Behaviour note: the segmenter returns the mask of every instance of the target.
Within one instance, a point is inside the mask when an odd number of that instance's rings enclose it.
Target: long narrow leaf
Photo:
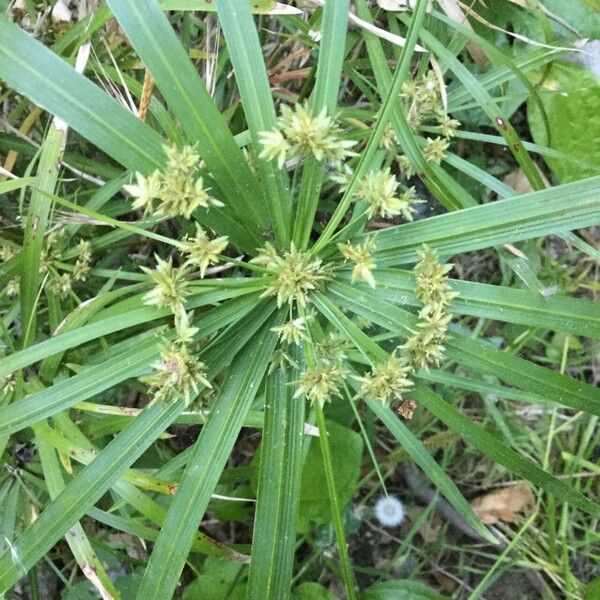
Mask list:
[[[245,417],[257,392],[262,378],[266,370],[276,343],[276,335],[266,326],[241,353],[229,375],[222,385],[221,390],[212,408],[211,415],[198,438],[177,492],[168,512],[166,519],[149,561],[137,596],[138,600],[163,599],[172,597],[189,552],[193,538],[208,505],[210,498],[237,437]]]
[[[320,44],[315,87],[310,99],[311,110],[317,114],[324,110],[326,114],[333,116],[336,108],[344,54],[349,5],[349,0],[338,0],[334,2],[327,2],[323,10],[322,35]],[[296,245],[302,248],[307,246],[313,226],[318,205],[322,182],[325,171],[325,165],[311,156],[304,165],[294,224],[293,238]]]
[[[508,446],[504,440],[500,440],[479,426],[425,386],[420,384],[415,387],[412,393],[416,400],[453,430],[460,432],[465,441],[504,466],[510,471],[541,487],[561,500],[590,514],[595,515],[600,515],[600,505],[591,501],[578,491],[522,457]]]
[[[287,373],[280,370],[267,378],[265,401],[265,420],[261,447],[257,499],[247,597],[251,598],[288,598],[290,593],[296,542],[294,534],[299,503],[302,466],[302,446],[304,419],[304,402],[293,398],[293,389],[287,383],[297,378],[297,373]]]
[[[0,557],[0,593],[5,593],[34,565],[47,553],[50,549],[87,511],[137,458],[144,452],[184,408],[184,402],[176,402],[167,407],[155,405],[147,409],[125,429],[122,433],[106,446],[100,455],[74,478],[23,534],[14,543],[11,548]]]
[[[217,0],[216,5],[218,10],[219,20],[227,42],[230,56],[236,76],[236,82],[241,96],[245,114],[255,151],[260,149],[259,132],[275,128],[275,112],[260,43],[247,0]],[[257,163],[265,189],[272,226],[277,240],[282,247],[289,246],[291,219],[291,199],[286,189],[285,177],[275,161],[270,161],[257,157]]]
[[[108,0],[108,4],[139,55],[149,70],[170,107],[178,118],[190,141],[197,144],[197,148],[214,180],[222,192],[221,199],[234,210],[255,236],[259,245],[267,214],[264,195],[246,160],[177,37],[160,8],[156,0]]]
[[[390,266],[416,261],[416,249],[424,243],[436,248],[442,256],[450,256],[455,254],[572,230],[581,227],[588,227],[600,223],[600,176],[543,190],[415,222],[389,228],[376,235],[381,257],[378,261],[379,266]]]
[[[0,76],[7,84],[25,95],[38,105],[61,118],[71,127],[126,167],[148,172],[161,166],[163,159],[160,137],[121,105],[76,71],[51,51],[4,17],[0,17]]]

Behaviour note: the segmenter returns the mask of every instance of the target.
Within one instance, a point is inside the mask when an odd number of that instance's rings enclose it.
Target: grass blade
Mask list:
[[[76,522],[66,534],[65,538],[79,566],[98,591],[102,591],[106,596],[111,595],[115,600],[119,600],[120,596],[106,572],[105,568],[94,551],[80,523]],[[65,487],[59,462],[54,448],[46,441],[38,436],[36,431],[36,445],[43,471],[45,480],[51,498],[53,501]]]
[[[349,0],[338,0],[334,2],[326,2],[323,11],[323,17],[315,86],[310,99],[310,106],[313,113],[318,114],[323,110],[330,116],[334,116],[338,97],[345,46],[349,5]],[[294,224],[293,238],[296,245],[301,248],[306,248],[310,238],[319,201],[320,192],[326,165],[311,157],[306,160],[303,170],[296,214]]]
[[[26,96],[39,106],[64,120],[68,125],[127,168],[148,172],[160,167],[163,162],[163,154],[160,137],[121,105],[76,71],[51,51],[4,17],[0,17],[0,76],[7,84]]]
[[[142,60],[152,75],[168,104],[180,122],[190,142],[198,144],[197,148],[214,180],[222,193],[220,199],[231,208],[250,229],[260,246],[261,235],[267,218],[267,211],[263,193],[246,160],[176,35],[155,0],[107,0],[108,4]]]
[[[288,373],[279,370],[267,377],[265,405],[265,420],[261,448],[257,498],[247,598],[276,598],[284,600],[290,593],[296,541],[292,534],[295,530],[299,503],[302,468],[302,450],[305,402],[293,398],[293,388],[286,384],[298,378],[296,371]]]
[[[460,432],[465,441],[514,473],[541,487],[557,498],[592,515],[600,515],[600,505],[591,501],[576,490],[562,481],[551,475],[524,458],[508,447],[505,441],[498,439],[473,422],[425,386],[418,384],[412,392],[413,397],[428,410],[447,425],[450,429]]]
[[[177,402],[166,407],[157,405],[148,408],[136,419],[132,421],[120,435],[111,441],[91,464],[81,471],[47,507],[33,523],[14,543],[10,551],[5,552],[0,558],[0,593],[5,593],[34,565],[47,553],[50,549],[87,511],[137,458],[144,452],[184,408],[183,402]]]
[[[188,555],[194,535],[201,521],[222,471],[266,370],[276,343],[276,335],[266,326],[242,352],[221,388],[219,395],[212,408],[211,414],[196,443],[177,492],[172,502],[160,534],[148,563],[137,597],[142,600],[171,598]]]
[[[445,257],[460,253],[567,231],[581,227],[589,227],[600,223],[600,176],[562,185],[545,190],[530,193],[459,211],[389,228],[376,235],[381,258],[377,261],[380,266],[394,266],[400,263],[416,262],[416,250],[423,244],[428,244]]]
[[[333,523],[336,534],[337,545],[342,572],[342,576],[347,598],[353,600],[357,599],[354,578],[350,561],[342,515],[336,487],[330,446],[325,418],[322,407],[316,405],[315,409],[319,431],[319,442],[322,456]]]
[[[37,188],[32,190],[27,216],[21,254],[21,267],[20,290],[22,329],[22,346],[27,347],[36,338],[37,314],[36,305],[39,291],[41,254],[44,242],[44,237],[48,228],[52,201],[43,195],[40,190],[53,193],[58,179],[58,166],[66,139],[66,130],[57,128],[53,119],[41,148],[36,178],[33,185]]]
[[[246,0],[217,0],[216,4],[220,23],[226,39],[230,56],[236,76],[236,81],[241,97],[255,153],[260,149],[259,132],[273,129],[275,125],[275,112],[269,83],[259,40],[249,4]],[[256,157],[257,163],[265,189],[271,221],[275,236],[281,247],[288,247],[290,239],[291,217],[291,199],[286,189],[286,180],[282,171],[275,162]]]

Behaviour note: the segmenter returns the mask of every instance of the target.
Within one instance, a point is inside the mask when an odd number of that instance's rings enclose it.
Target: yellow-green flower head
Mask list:
[[[303,373],[297,383],[297,388],[294,397],[305,396],[313,405],[317,405],[323,407],[325,403],[330,401],[333,396],[339,395],[341,386],[344,378],[344,372],[342,366],[338,363],[323,363]]]
[[[349,242],[344,244],[339,244],[338,247],[345,259],[354,262],[351,280],[353,284],[358,278],[366,281],[370,287],[375,288],[376,284],[372,271],[377,267],[373,256],[376,249],[376,241],[372,238],[367,238],[363,244],[358,244],[354,246]]]
[[[272,131],[260,132],[260,141],[263,148],[259,157],[269,160],[277,160],[279,167],[283,166],[287,158],[304,158],[311,156],[320,161],[324,161],[339,166],[346,157],[354,155],[351,149],[357,142],[349,140],[344,140],[339,126],[333,118],[327,115],[324,108],[318,115],[314,115],[306,105],[296,104],[293,109],[286,105],[281,106],[281,115],[277,121],[276,129]]]
[[[437,116],[438,125],[442,134],[445,138],[451,138],[455,136],[457,130],[461,125],[458,120],[453,119],[443,112],[439,112]]]
[[[321,259],[316,259],[307,252],[298,251],[292,243],[291,249],[284,252],[283,256],[275,255],[268,267],[275,277],[261,296],[276,296],[278,308],[287,303],[291,304],[295,301],[302,306],[306,306],[309,299],[309,294],[328,278],[327,270],[323,267]]]
[[[85,281],[85,280],[90,269],[90,265],[92,256],[91,251],[91,245],[89,241],[81,239],[76,247],[78,253],[78,257],[73,270],[73,279],[77,281]]]
[[[54,263],[63,261],[63,251],[65,250],[67,242],[67,232],[63,227],[52,231],[47,235],[44,241],[44,245],[40,257],[40,272],[44,273],[53,266]]]
[[[450,291],[447,274],[452,268],[452,264],[441,265],[438,259],[437,252],[424,244],[418,252],[419,260],[414,269],[416,284],[415,293],[420,302],[427,307],[438,305],[442,307],[448,306],[457,293]]]
[[[408,220],[411,220],[416,204],[421,202],[415,198],[413,187],[399,197],[396,192],[399,184],[395,176],[391,174],[390,169],[369,172],[359,185],[356,194],[359,199],[368,203],[367,214],[369,218],[376,216],[384,218],[391,218],[401,215]]]
[[[282,349],[278,348],[273,354],[269,366],[268,373],[271,374],[279,370],[285,371],[288,368],[298,368],[298,363],[291,357]]]
[[[123,186],[124,190],[130,194],[135,199],[132,206],[133,210],[142,209],[146,215],[152,212],[153,202],[159,197],[162,188],[161,175],[160,171],[154,170],[148,177],[144,177],[140,172],[135,173],[136,183]]]
[[[203,178],[199,176],[192,176],[175,171],[176,172],[164,172],[163,177],[163,184],[159,198],[159,203],[154,212],[158,216],[174,217],[179,216],[190,218],[193,212],[198,208],[223,207],[222,203],[209,194],[209,189],[204,187]]]
[[[300,345],[303,341],[308,340],[306,328],[308,317],[299,317],[289,321],[283,325],[278,327],[274,327],[270,330],[277,333],[281,341],[288,344],[293,344]]]
[[[273,269],[277,268],[279,255],[274,245],[267,241],[264,246],[258,250],[257,256],[251,259],[250,262],[264,267],[269,269]]]
[[[291,152],[291,146],[279,129],[271,131],[266,131],[260,132],[260,142],[262,146],[262,150],[259,157],[270,161],[275,159],[279,168],[282,169],[288,156]]]
[[[144,267],[140,267],[150,278],[156,285],[142,297],[145,304],[152,305],[162,308],[168,308],[176,315],[180,315],[183,311],[183,303],[186,296],[190,294],[189,285],[187,278],[189,272],[186,266],[178,268],[173,267],[171,258],[167,261],[161,259],[159,256],[155,255],[157,266],[154,270]]]
[[[223,236],[210,239],[206,231],[196,222],[196,233],[194,237],[188,237],[184,238],[182,251],[187,255],[186,265],[193,265],[199,267],[201,278],[204,278],[207,269],[209,265],[218,263],[219,256],[228,245],[228,236]]]
[[[144,214],[153,214],[157,216],[173,217],[182,216],[188,218],[198,208],[206,208],[223,206],[223,204],[209,194],[209,189],[204,186],[203,179],[199,174],[200,158],[193,146],[186,146],[180,148],[164,145],[163,149],[167,158],[164,169],[154,171],[147,177],[140,173],[136,173],[136,183],[124,186],[125,190],[134,198],[133,209],[144,209]]]
[[[389,152],[394,152],[398,146],[399,142],[397,135],[392,125],[388,123],[385,128],[382,136],[380,142],[380,147],[384,149]]]
[[[159,361],[153,365],[154,372],[149,375],[140,377],[140,381],[149,386],[149,392],[153,397],[152,402],[171,402],[183,399],[187,406],[199,391],[201,385],[211,389],[210,382],[206,379],[205,365],[192,355],[187,345],[183,344],[173,344],[162,350]]]
[[[0,261],[5,262],[9,261],[10,259],[14,257],[15,253],[13,249],[10,246],[6,245],[2,245],[0,248]]]
[[[6,285],[5,289],[8,297],[15,297],[19,296],[20,292],[20,278],[11,278]]]
[[[443,357],[445,349],[444,344],[447,338],[447,331],[452,315],[446,314],[442,306],[426,307],[421,310],[416,330],[401,348],[407,361],[415,371],[421,368],[427,369],[431,366],[438,366]]]
[[[359,378],[362,383],[361,388],[361,396],[368,397],[380,401],[386,406],[393,402],[402,400],[402,394],[406,392],[413,386],[413,382],[409,379],[412,369],[405,359],[399,358],[393,353],[386,362],[375,366],[370,375]]]
[[[336,363],[341,364],[347,359],[347,351],[350,346],[349,341],[342,335],[338,332],[330,332],[325,338],[315,345],[315,350],[319,361],[323,363]]]
[[[55,272],[51,272],[48,281],[47,287],[50,292],[62,299],[66,299],[72,288],[72,276],[68,273],[64,273],[60,276]]]
[[[414,176],[415,172],[409,159],[404,155],[397,155],[396,160],[400,169],[401,174],[404,179],[409,179]]]
[[[442,160],[449,145],[447,138],[437,137],[427,139],[423,152],[424,155],[427,161],[439,164]]]
[[[187,145],[181,148],[164,144],[163,149],[167,158],[167,170],[180,170],[187,173],[197,168],[200,164],[200,157],[199,155],[193,146]]]

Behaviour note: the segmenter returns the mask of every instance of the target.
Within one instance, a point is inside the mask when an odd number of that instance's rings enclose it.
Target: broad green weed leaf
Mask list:
[[[225,598],[229,600],[244,600],[246,596],[246,583],[247,567],[241,564],[208,559],[201,573],[184,591],[182,600],[221,600]]]
[[[448,600],[448,597],[443,596],[428,586],[418,581],[406,580],[393,580],[375,584],[363,592],[360,596],[360,600]]]
[[[600,166],[600,80],[588,70],[575,64],[555,62],[543,81],[542,101],[548,115],[551,140],[545,140],[544,127],[538,107],[532,102],[528,102],[528,120],[535,142],[541,144],[549,145],[553,148],[577,158],[586,163]],[[570,162],[548,157],[546,161],[561,184],[596,175],[597,171]]]
[[[294,600],[335,600],[335,596],[329,593],[326,588],[314,582],[306,582],[295,588],[293,595]]]
[[[326,481],[318,439],[312,440],[305,464],[302,478],[298,524],[298,531],[305,532],[309,530],[312,523],[323,524],[329,522],[331,518],[329,502],[326,491]],[[327,424],[336,484],[341,506],[345,506],[350,499],[358,480],[363,448],[363,442],[361,436],[356,432],[329,420]]]

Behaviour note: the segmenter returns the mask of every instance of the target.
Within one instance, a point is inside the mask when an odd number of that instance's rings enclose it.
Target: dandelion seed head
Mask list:
[[[375,517],[381,526],[391,528],[396,527],[404,521],[405,515],[405,511],[403,503],[397,498],[393,496],[381,496],[374,505],[374,513]]]

